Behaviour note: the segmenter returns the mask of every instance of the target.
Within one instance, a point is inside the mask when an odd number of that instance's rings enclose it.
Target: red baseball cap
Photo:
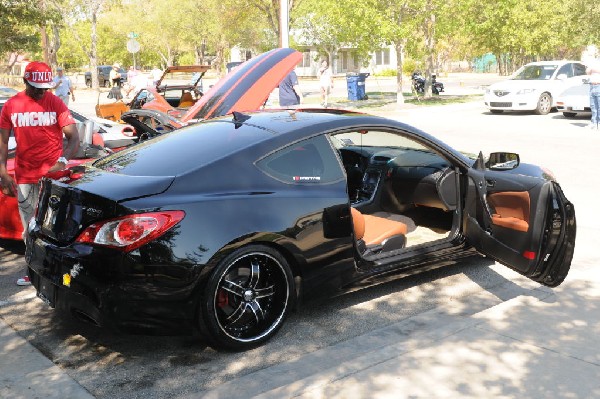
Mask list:
[[[25,80],[34,87],[39,88],[47,88],[49,89],[54,87],[52,72],[51,68],[47,64],[42,62],[38,62],[34,61],[29,63],[25,68],[24,77]]]

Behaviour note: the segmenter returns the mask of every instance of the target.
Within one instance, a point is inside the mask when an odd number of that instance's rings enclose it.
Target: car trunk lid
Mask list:
[[[59,179],[64,181],[54,180],[45,176],[41,181],[40,197],[36,219],[36,224],[41,234],[61,244],[72,242],[80,233],[83,229],[96,221],[110,219],[133,211],[120,204],[128,200],[155,195],[167,190],[175,177],[169,176],[153,177],[145,176],[127,176],[100,170],[88,166],[82,167],[71,168],[71,176]],[[131,197],[131,193],[135,193],[135,197]]]

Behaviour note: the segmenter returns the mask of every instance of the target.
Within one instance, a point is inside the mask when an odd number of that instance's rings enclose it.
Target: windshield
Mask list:
[[[549,80],[552,76],[555,71],[558,67],[558,65],[526,65],[519,70],[510,80]]]

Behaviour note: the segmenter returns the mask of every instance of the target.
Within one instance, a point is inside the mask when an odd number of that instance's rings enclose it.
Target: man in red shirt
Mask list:
[[[15,95],[6,102],[0,115],[0,187],[5,195],[18,196],[20,217],[26,234],[28,223],[36,208],[39,192],[38,180],[48,172],[64,169],[71,157],[75,155],[79,145],[79,137],[74,120],[64,102],[48,90],[54,87],[51,68],[47,64],[40,62],[31,62],[26,66],[24,76],[25,90]],[[15,156],[15,180],[7,172],[8,140],[12,129],[17,144]],[[25,276],[17,281],[17,285],[30,285],[29,277]],[[63,149],[63,133],[67,140]]]

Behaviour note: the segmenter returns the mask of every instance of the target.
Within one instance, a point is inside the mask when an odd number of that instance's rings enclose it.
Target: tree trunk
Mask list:
[[[404,54],[404,50],[406,42],[406,39],[403,39],[395,43],[396,58],[397,60],[397,105],[404,104],[405,100],[403,96],[403,70]]]
[[[434,55],[435,51],[435,29],[436,19],[435,15],[432,10],[430,15],[426,22],[426,26],[425,30],[426,34],[425,41],[426,39],[427,57],[425,76],[425,97],[432,97],[432,75],[434,71],[434,67],[435,59]]]

